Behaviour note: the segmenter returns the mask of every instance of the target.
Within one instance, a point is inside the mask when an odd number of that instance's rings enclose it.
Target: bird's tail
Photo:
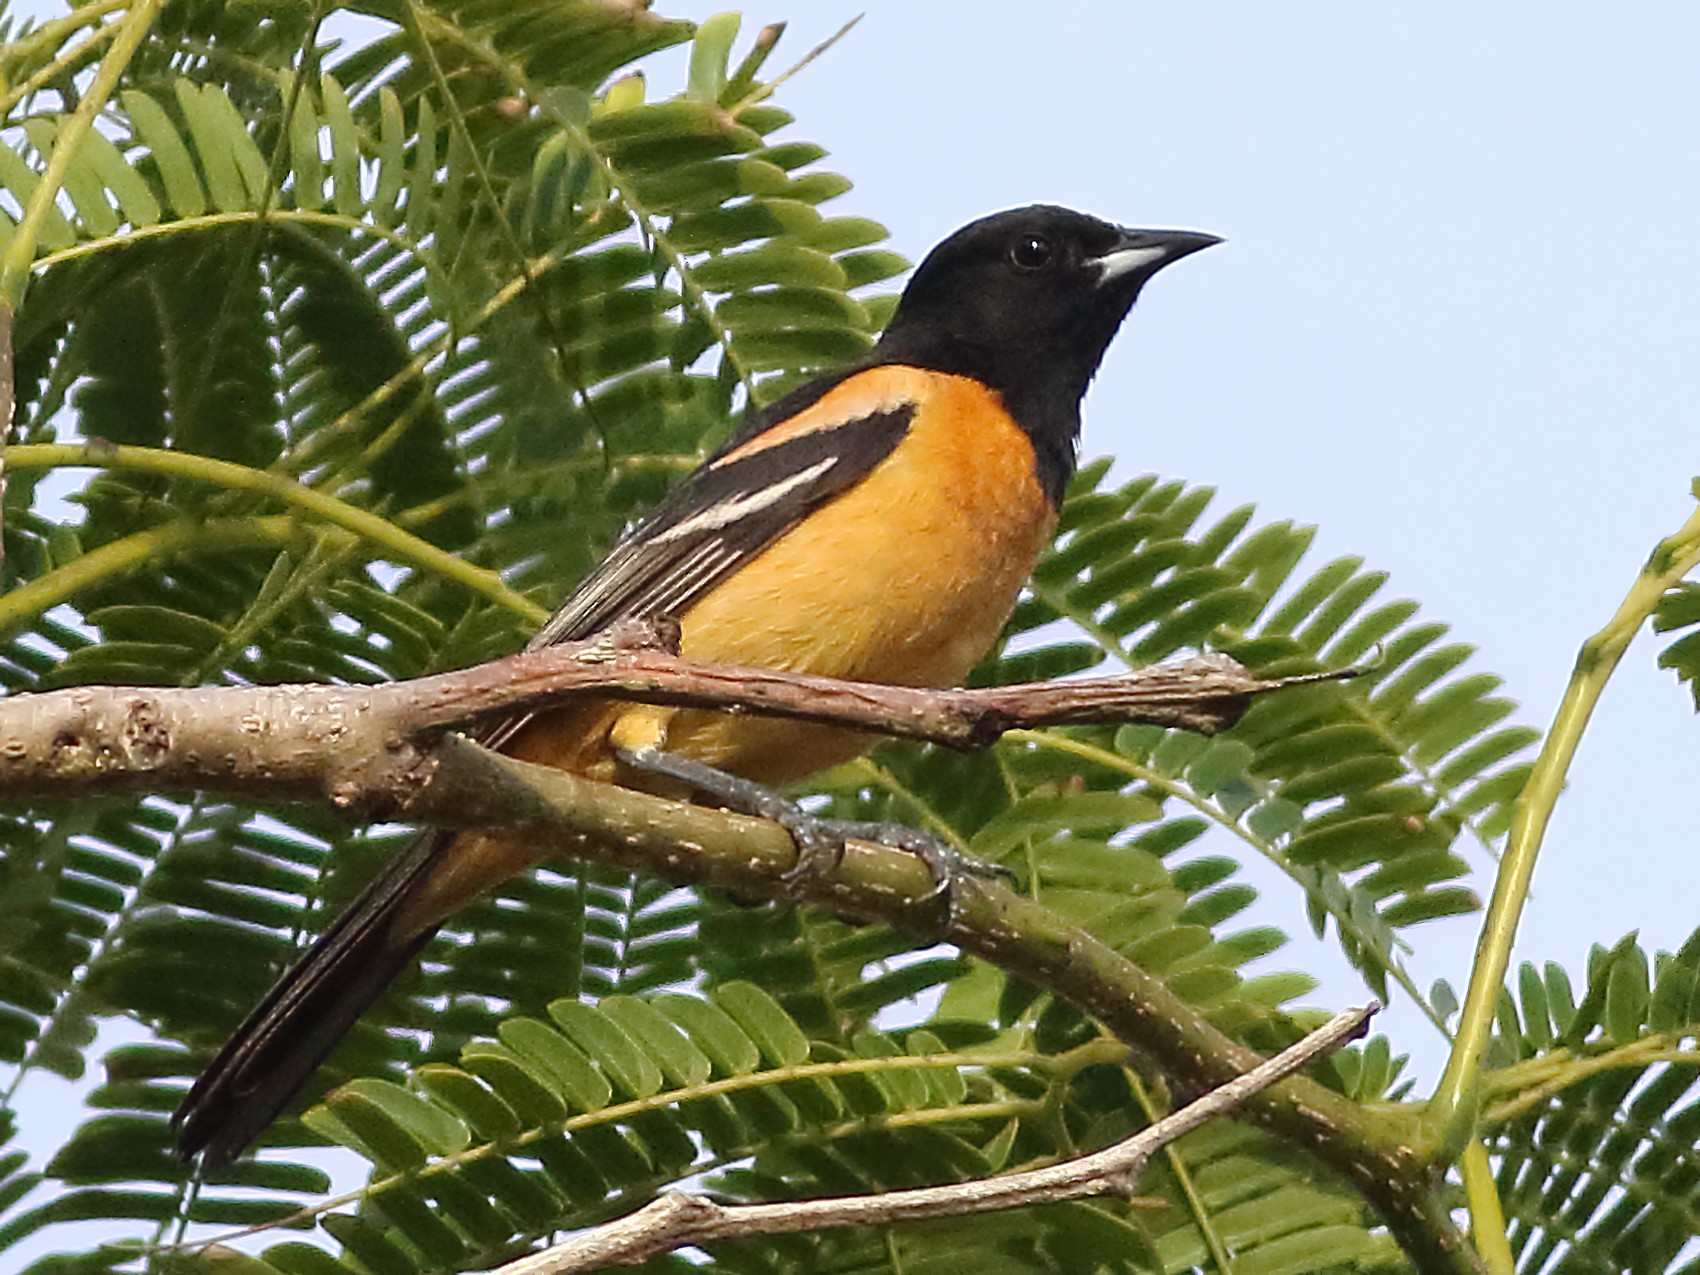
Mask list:
[[[438,925],[418,922],[420,896],[430,890],[434,871],[457,834],[432,830],[415,839],[332,924],[298,962],[284,974],[196,1081],[173,1117],[179,1153],[187,1159],[199,1152],[210,1167],[223,1166],[238,1157],[279,1114],[353,1025],[436,933]]]

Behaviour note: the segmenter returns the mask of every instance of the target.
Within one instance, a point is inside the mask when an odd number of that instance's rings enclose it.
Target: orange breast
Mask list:
[[[1054,525],[1054,513],[1037,482],[1031,445],[993,392],[968,379],[903,367],[872,370],[837,388],[782,428],[788,434],[911,403],[919,407],[904,440],[858,486],[814,513],[683,614],[681,652],[691,658],[914,686],[956,686],[996,639]],[[768,783],[786,783],[851,758],[875,742],[860,734],[774,719],[645,707],[587,707],[541,717],[506,750],[528,760],[606,775],[614,772],[607,741],[629,748],[653,744]],[[766,433],[737,449],[741,453],[777,442]]]
[[[990,391],[966,379],[903,367],[862,373],[784,427],[789,433],[913,402],[919,408],[905,440],[855,488],[819,510],[699,601],[682,618],[682,651],[687,657],[914,686],[956,686],[996,639],[1054,525],[1054,513],[1038,484],[1030,444]],[[515,757],[665,791],[665,786],[618,769],[609,746],[657,745],[768,784],[788,783],[854,757],[878,740],[857,733],[774,719],[601,702],[540,715],[503,749]],[[536,860],[537,848],[522,834],[465,834],[415,909],[427,922],[449,914],[488,885]],[[764,433],[738,450],[753,450],[777,440]]]
[[[903,442],[854,489],[815,513],[701,600],[683,618],[682,652],[691,657],[912,686],[956,686],[996,639],[1054,525],[1054,514],[1037,483],[1031,445],[994,394],[972,380],[906,368],[889,368],[861,376],[811,409],[830,421],[911,401],[920,406]],[[669,713],[638,711],[619,730],[623,743],[665,726],[663,746],[765,782],[788,782],[855,756],[873,742],[856,734],[783,721],[689,711]]]

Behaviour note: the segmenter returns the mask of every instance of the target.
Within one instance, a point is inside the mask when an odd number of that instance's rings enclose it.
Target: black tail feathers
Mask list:
[[[454,834],[430,831],[415,840],[329,927],[316,943],[279,980],[196,1081],[172,1118],[179,1152],[185,1159],[200,1153],[208,1167],[220,1167],[234,1160],[271,1124],[360,1017],[430,941],[436,930],[401,932],[397,922]]]

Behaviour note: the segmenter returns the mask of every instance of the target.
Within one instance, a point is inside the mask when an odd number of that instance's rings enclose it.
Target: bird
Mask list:
[[[587,638],[622,620],[665,616],[678,623],[682,657],[918,687],[956,686],[995,643],[1053,530],[1077,457],[1082,399],[1122,321],[1156,272],[1222,240],[1198,231],[1129,229],[1063,206],[1037,204],[982,216],[944,239],[915,269],[884,332],[862,357],[746,414],[741,428],[622,536],[533,638],[530,648]],[[426,830],[398,855],[282,976],[193,1084],[173,1118],[179,1154],[216,1169],[240,1156],[295,1097],[341,1038],[454,912],[498,883],[547,857],[522,832]],[[787,802],[774,790],[861,754],[875,741],[852,730],[757,716],[599,701],[512,716],[485,726],[475,738],[510,756],[672,796],[692,796],[781,821],[798,844],[796,879],[833,870],[845,832]],[[962,866],[924,838],[895,833],[889,841],[922,855],[944,887]]]

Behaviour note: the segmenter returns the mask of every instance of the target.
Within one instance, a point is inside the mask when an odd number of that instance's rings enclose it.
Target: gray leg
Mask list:
[[[847,839],[864,840],[913,853],[927,866],[935,884],[930,898],[940,898],[954,911],[953,884],[963,876],[983,877],[1012,875],[1003,867],[966,860],[939,837],[898,823],[827,819],[811,814],[765,786],[704,763],[656,749],[618,750],[619,760],[639,771],[675,780],[737,812],[778,822],[790,834],[798,850],[797,863],[784,874],[790,884],[830,877],[841,864]]]

